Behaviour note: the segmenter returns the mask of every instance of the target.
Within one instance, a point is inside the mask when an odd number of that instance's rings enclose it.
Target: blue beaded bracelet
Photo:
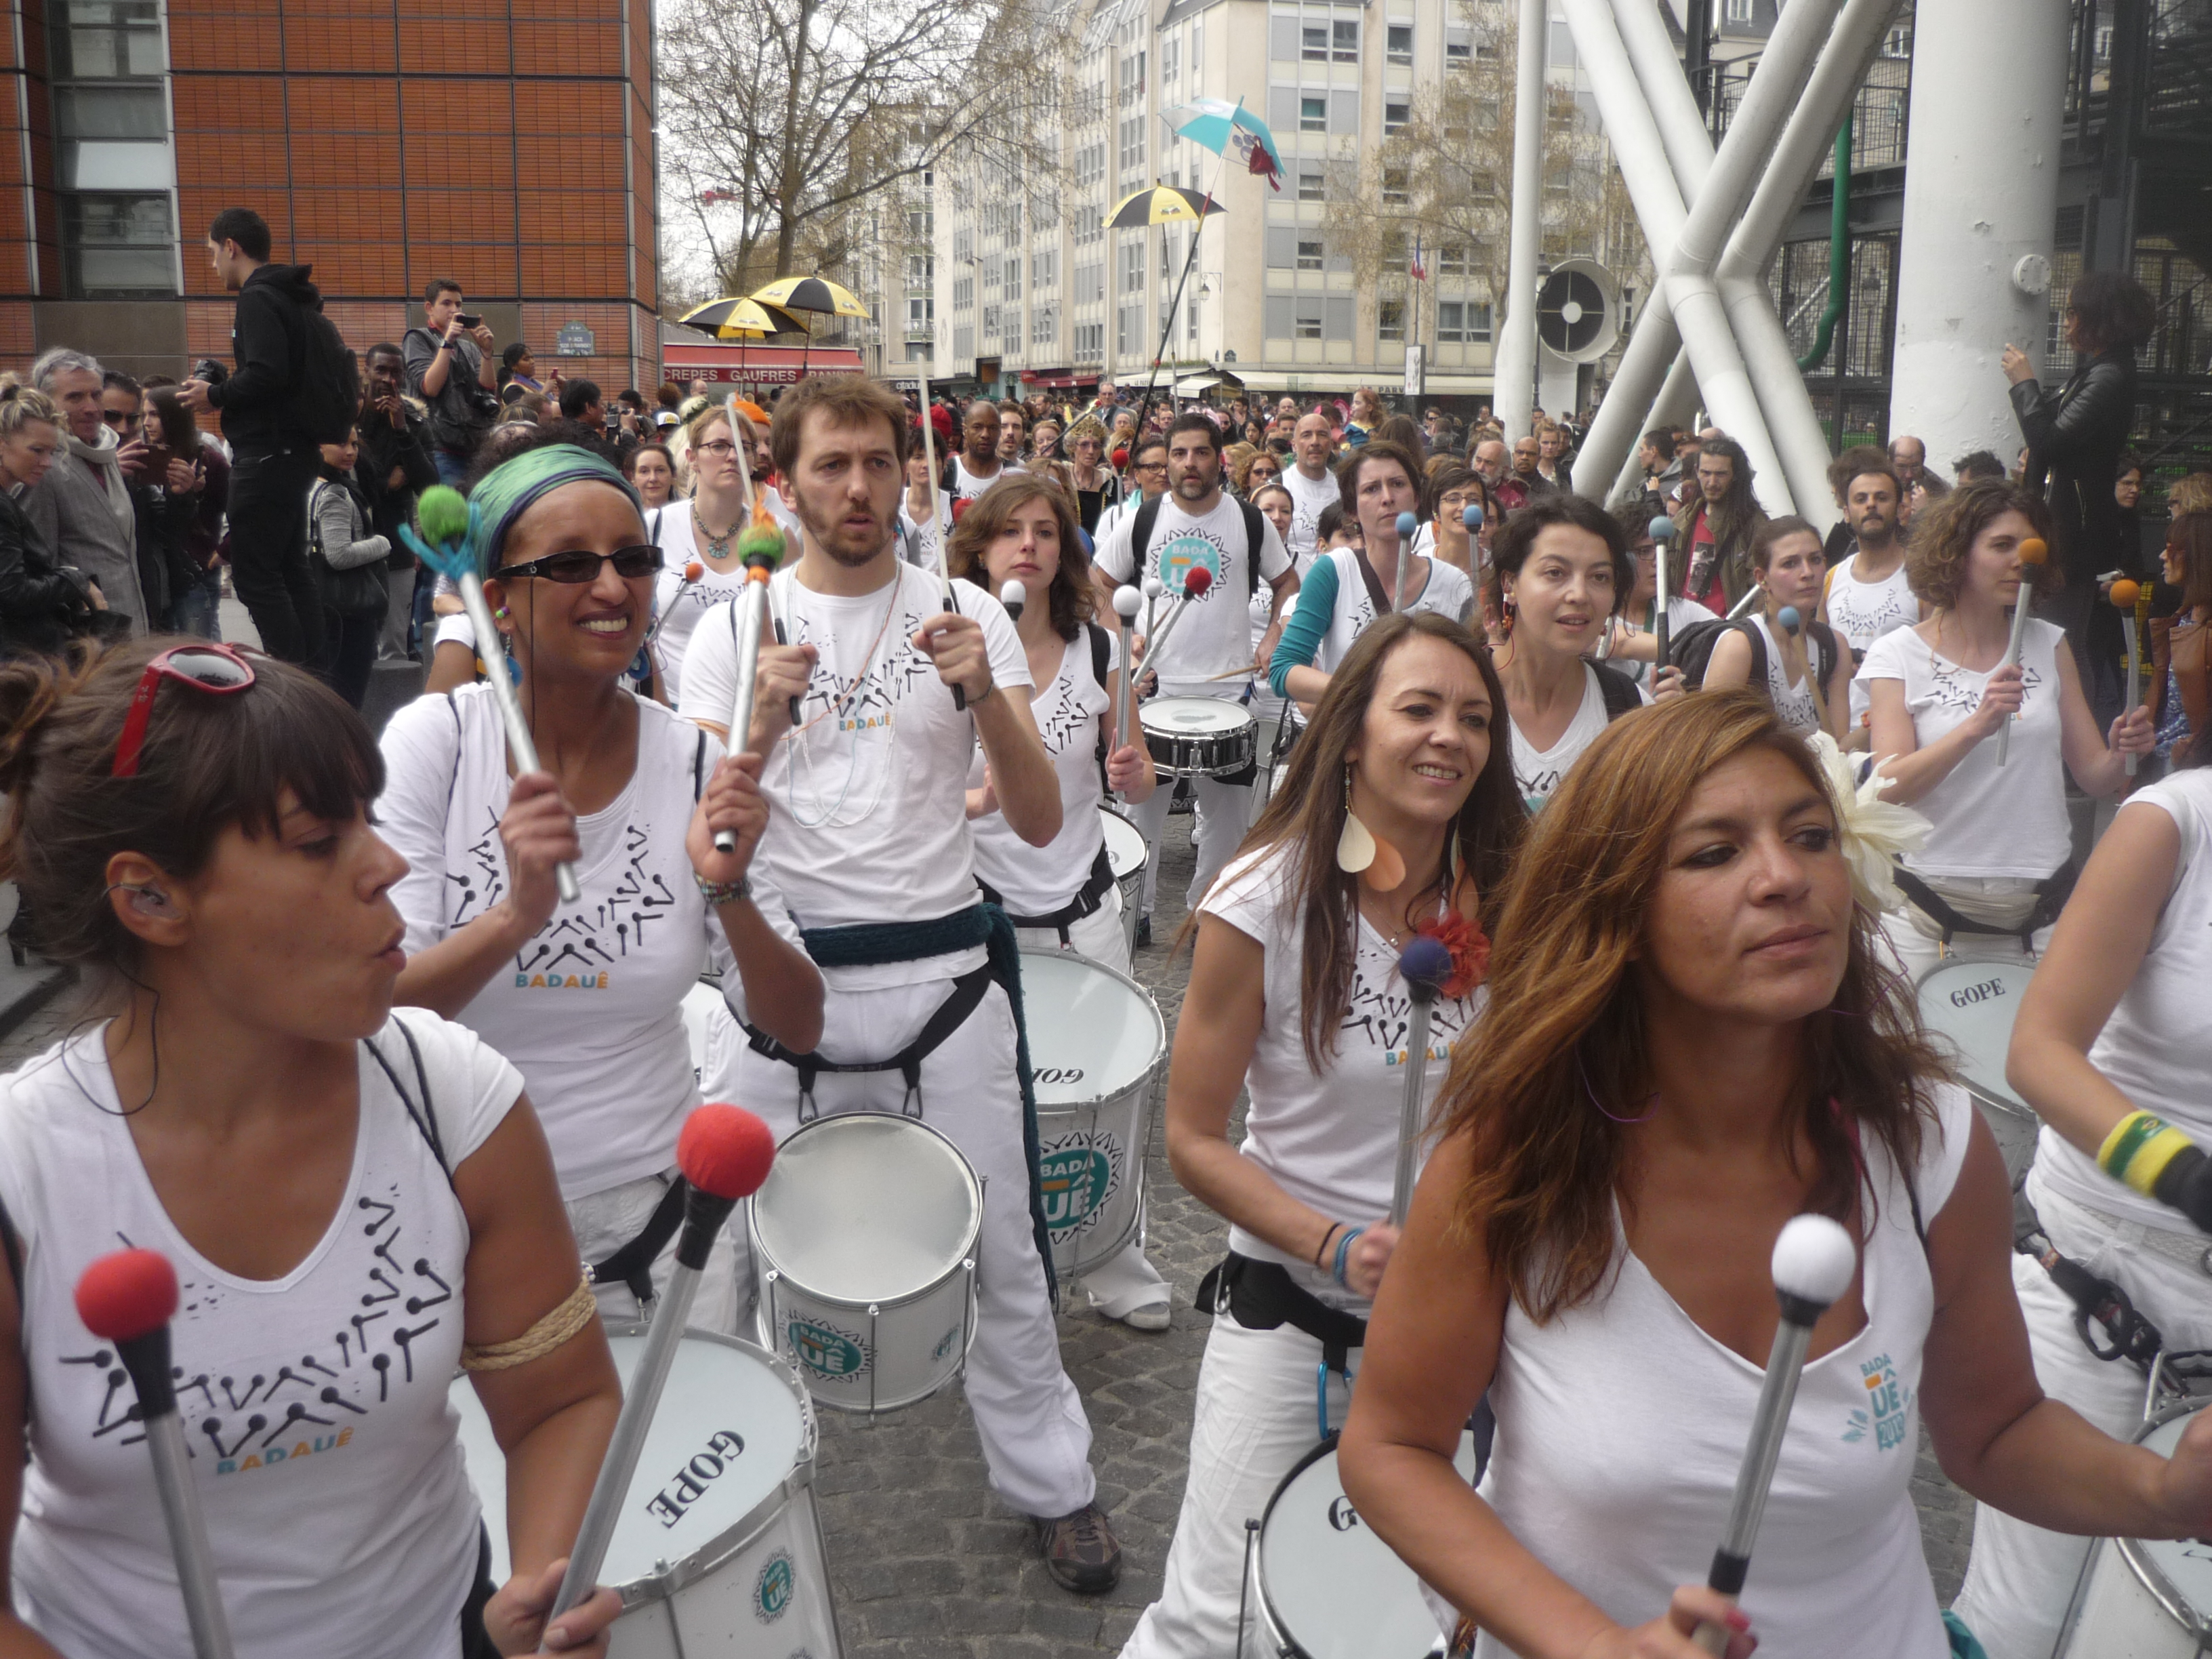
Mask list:
[[[1353,1243],[1367,1229],[1364,1225],[1348,1229],[1336,1248],[1332,1270],[1332,1276],[1337,1284],[1348,1290],[1349,1286],[1346,1276],[1349,1252]]]

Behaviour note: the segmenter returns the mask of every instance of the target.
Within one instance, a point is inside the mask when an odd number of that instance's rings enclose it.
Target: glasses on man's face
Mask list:
[[[647,544],[623,547],[605,555],[586,550],[574,550],[549,555],[534,561],[501,568],[495,574],[502,580],[538,577],[565,585],[584,585],[596,580],[604,564],[612,563],[617,576],[629,580],[653,575],[663,568],[662,550]]]

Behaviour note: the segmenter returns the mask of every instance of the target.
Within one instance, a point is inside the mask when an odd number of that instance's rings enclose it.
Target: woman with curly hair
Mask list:
[[[2027,622],[2019,663],[2007,665],[2013,605],[2059,577],[2051,566],[2022,559],[2022,544],[2048,535],[2051,523],[2040,498],[2010,482],[1974,481],[1934,501],[1923,513],[1908,549],[1906,570],[1914,592],[1931,608],[1927,621],[1881,635],[1868,651],[1856,678],[1870,699],[1872,753],[1893,783],[1888,798],[1921,811],[1934,825],[1926,844],[1908,855],[1900,879],[1911,904],[1885,927],[1898,958],[1916,978],[1947,951],[1985,959],[2020,959],[2039,951],[2071,886],[2072,832],[2065,801],[2065,776],[2094,798],[2117,795],[2127,786],[2124,757],[2152,750],[2150,715],[2140,707],[2100,733],[2060,628],[2039,617]],[[1999,765],[1996,737],[2012,721],[2006,764]]]
[[[1608,729],[1565,782],[1522,848],[1498,927],[1487,1012],[1456,1054],[1436,1115],[1439,1136],[1375,1307],[1339,1465],[1357,1512],[1449,1604],[1477,1659],[1747,1659],[1755,1644],[1793,1659],[1948,1659],[1953,1650],[1925,1561],[1910,1488],[1922,1421],[1948,1475],[1978,1498],[2039,1525],[2081,1534],[2191,1537],[2212,1522],[2212,1413],[2193,1425],[2172,1461],[2109,1437],[2039,1390],[2011,1277],[2011,1196],[1996,1140],[1919,1030],[1908,989],[1883,967],[1874,919],[1888,860],[1863,833],[1894,810],[1851,795],[1842,757],[1788,733],[1760,697],[1741,692],[1683,698]],[[1815,1323],[1741,1602],[1707,1589],[1779,1317],[1769,1262],[1784,1224],[1809,1212],[1840,1222],[1856,1250],[1853,1279]],[[1454,1469],[1464,1424],[1486,1392],[1497,1420],[1493,1454],[1477,1488]]]

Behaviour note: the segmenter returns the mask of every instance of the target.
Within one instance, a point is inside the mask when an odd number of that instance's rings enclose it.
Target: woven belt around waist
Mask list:
[[[1088,918],[1103,908],[1105,894],[1114,887],[1115,880],[1106,848],[1102,845],[1083,887],[1068,903],[1045,915],[1028,916],[1008,913],[1007,920],[1017,929],[1053,930],[1063,933],[1074,923]],[[977,878],[986,902],[1004,908],[1003,897],[988,883]]]
[[[1297,1284],[1281,1264],[1255,1260],[1231,1250],[1200,1282],[1194,1299],[1200,1310],[1230,1314],[1240,1326],[1255,1330],[1277,1329],[1285,1323],[1321,1342],[1327,1368],[1346,1375],[1349,1352],[1364,1346],[1366,1321],[1328,1306]]]

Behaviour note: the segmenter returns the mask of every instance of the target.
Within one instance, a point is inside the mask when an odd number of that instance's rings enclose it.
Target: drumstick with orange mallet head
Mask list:
[[[618,1418],[587,1504],[550,1617],[567,1612],[591,1596],[628,1496],[641,1453],[686,1324],[689,1311],[713,1243],[736,1203],[757,1190],[769,1174],[776,1151],[772,1133],[759,1116],[728,1103],[709,1103],[693,1109],[680,1132],[677,1161],[687,1186],[684,1218],[667,1287],[654,1302],[643,1352],[628,1384]]]
[[[113,1344],[138,1397],[132,1414],[142,1421],[184,1601],[192,1645],[197,1659],[231,1659],[234,1651],[175,1396],[168,1322],[179,1304],[179,1285],[173,1268],[165,1257],[149,1249],[134,1249],[111,1253],[94,1261],[80,1277],[74,1297],[80,1317],[93,1335]]]
[[[2042,565],[2048,557],[2047,545],[2040,538],[2028,537],[2020,542],[2017,551],[2024,568],[2016,599],[2008,648],[2002,666],[2016,668],[2021,657],[2026,624],[2032,613],[2032,568]],[[1996,763],[2001,768],[2008,763],[2009,733],[2013,721],[2008,717],[2000,728]]]
[[[2133,713],[2140,702],[2141,665],[2136,609],[2142,586],[2135,580],[2124,578],[2110,584],[2107,598],[2120,611],[2125,648],[2125,691],[2122,719]],[[2124,774],[2130,777],[2137,774],[2139,757],[2130,752],[2124,757]]]

